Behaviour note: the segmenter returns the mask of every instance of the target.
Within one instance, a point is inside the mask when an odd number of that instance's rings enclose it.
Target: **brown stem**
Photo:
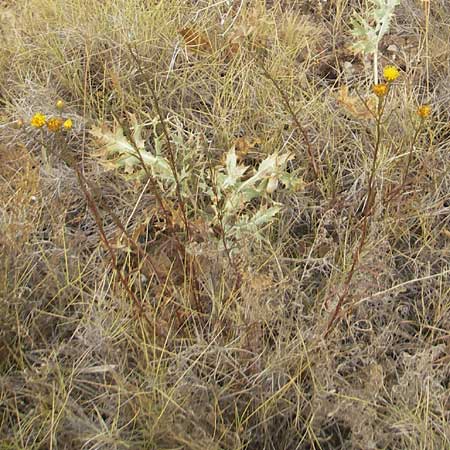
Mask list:
[[[230,265],[234,270],[237,279],[236,281],[238,285],[240,285],[241,279],[241,274],[239,269],[237,265],[231,257],[231,253],[226,240],[226,234],[224,225],[224,221],[223,212],[219,205],[219,196],[213,168],[211,160],[208,152],[208,158],[210,175],[212,183],[211,184],[214,195],[216,200],[218,221],[219,221],[220,232],[222,241],[227,258]]]
[[[369,215],[365,215],[363,219],[361,235],[360,241],[356,250],[353,256],[352,265],[346,277],[344,284],[344,289],[343,293],[339,296],[337,304],[328,322],[324,336],[326,338],[333,329],[343,305],[348,295],[350,287],[350,284],[352,280],[358,263],[360,258],[361,253],[366,241],[368,228]]]
[[[143,78],[152,99],[153,105],[156,111],[160,121],[165,139],[167,144],[169,160],[174,178],[175,182],[176,192],[181,211],[184,224],[187,241],[190,241],[190,233],[184,200],[183,200],[181,192],[181,186],[178,175],[178,172],[175,160],[175,154],[170,137],[160,106],[158,97],[156,91],[147,76],[146,76],[140,60],[136,53],[132,48],[130,44],[126,44],[130,53],[137,67],[140,74]]]
[[[281,87],[277,80],[271,75],[262,62],[257,61],[264,74],[272,83],[275,87],[279,93],[285,105],[295,124],[302,135],[307,147],[307,151],[310,161],[313,170],[314,176],[317,180],[320,176],[320,172],[316,160],[308,134],[305,129],[300,122],[297,115],[292,106],[288,97]]]
[[[410,147],[408,154],[407,162],[403,173],[402,178],[401,184],[391,191],[387,197],[383,202],[388,203],[395,199],[403,190],[406,185],[406,182],[408,177],[411,164],[412,160],[413,150],[414,152],[414,146],[416,143],[420,132],[423,120],[421,122],[415,131]]]
[[[149,170],[146,164],[129,128],[129,126],[122,121],[120,119],[114,112],[111,113],[122,129],[126,138],[132,145],[138,159],[151,185],[153,193],[166,219],[167,224],[171,227],[172,222],[169,211],[167,209],[164,204],[160,190],[153,176]]]
[[[145,252],[142,248],[129,234],[120,220],[117,216],[106,203],[101,205],[107,212],[112,219],[114,223],[117,227],[120,230],[127,240],[127,241],[139,256],[142,260],[143,263],[148,262],[157,279],[160,284],[164,282],[163,278],[167,275],[161,271],[158,267],[157,263],[153,261],[149,254]],[[84,182],[92,188],[90,189],[95,189],[90,181],[84,179]],[[149,275],[148,273],[145,275]]]
[[[374,181],[375,177],[381,140],[381,123],[384,110],[385,97],[378,98],[378,104],[376,118],[376,138],[371,169],[368,180],[368,186],[366,198],[366,202],[363,214],[363,221],[361,227],[361,235],[359,243],[352,259],[352,265],[345,279],[343,292],[339,297],[335,308],[328,322],[324,336],[326,338],[334,328],[342,308],[349,295],[350,285],[355,273],[357,265],[360,259],[360,256],[367,239],[369,224],[369,217],[373,214],[376,203],[375,202],[376,193]]]
[[[144,318],[144,319],[150,327],[157,326],[157,334],[161,336],[165,334],[160,328],[156,322],[152,323],[145,311],[144,306],[131,289],[127,279],[123,274],[118,264],[116,254],[106,235],[97,206],[88,189],[86,188],[87,182],[79,166],[75,164],[75,168],[80,187],[85,197],[90,210],[93,216],[100,234],[101,239],[109,255],[112,266],[116,272],[123,287],[131,299],[138,311],[140,316]]]

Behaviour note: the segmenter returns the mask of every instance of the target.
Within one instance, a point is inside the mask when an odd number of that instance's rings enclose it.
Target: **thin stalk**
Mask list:
[[[374,84],[378,84],[379,80],[378,75],[378,42],[374,53],[373,62],[374,81]]]
[[[361,236],[357,247],[352,258],[352,264],[344,282],[344,287],[343,291],[339,297],[335,308],[329,319],[324,336],[326,339],[332,330],[333,330],[345,302],[349,300],[349,293],[351,282],[354,276],[363,249],[366,243],[369,229],[369,220],[374,211],[376,194],[375,187],[375,176],[377,167],[379,150],[381,146],[382,129],[382,119],[386,97],[380,97],[378,101],[376,121],[376,138],[372,161],[371,169],[369,174],[365,208],[363,212],[363,217],[361,225]]]
[[[162,127],[167,146],[169,161],[175,182],[176,194],[179,204],[181,210],[182,218],[185,230],[186,240],[188,243],[190,240],[190,229],[186,211],[186,207],[181,192],[181,184],[178,176],[178,172],[175,157],[175,152],[173,148],[168,129],[164,118],[162,112],[157,94],[149,79],[146,75],[142,66],[141,61],[137,54],[133,49],[130,44],[127,44],[128,49],[137,67],[138,71],[143,78],[148,89],[155,109]],[[190,273],[188,278],[190,283],[193,283],[193,295],[199,311],[202,311],[199,295],[199,284],[197,271],[193,259],[188,257],[188,253],[186,251],[186,247],[182,245],[186,262],[190,262],[189,267]]]
[[[394,189],[388,194],[384,200],[385,204],[390,202],[396,198],[402,191],[406,185],[407,180],[409,173],[415,146],[423,124],[423,119],[422,119],[413,136],[409,150],[406,164],[401,180],[401,184]]]
[[[241,279],[241,275],[238,267],[231,257],[231,252],[228,246],[224,224],[224,217],[222,209],[219,205],[219,194],[217,188],[217,184],[215,178],[215,173],[208,153],[208,159],[210,175],[212,183],[211,184],[214,195],[216,200],[217,210],[217,216],[219,224],[219,230],[221,237],[222,242],[228,261],[230,265],[234,270],[237,277],[238,284],[240,284]]]
[[[93,216],[100,234],[100,237],[105,247],[110,258],[111,264],[118,276],[120,282],[138,311],[140,317],[144,319],[150,327],[156,327],[157,334],[164,337],[164,333],[158,326],[157,322],[152,323],[152,322],[146,313],[143,303],[138,299],[136,295],[131,289],[128,280],[123,274],[117,260],[117,256],[105,233],[97,206],[89,191],[86,187],[88,184],[79,166],[75,164],[75,169],[78,179],[80,187],[86,199],[89,208]],[[154,310],[153,314],[157,314]]]
[[[262,70],[264,74],[272,83],[280,95],[286,108],[291,116],[296,126],[302,135],[307,147],[307,151],[313,171],[315,179],[320,178],[320,171],[318,166],[316,160],[308,134],[305,129],[300,122],[297,115],[292,106],[288,97],[281,87],[277,80],[270,74],[262,62],[257,59],[257,61]]]
[[[176,193],[182,214],[183,221],[185,228],[186,237],[189,242],[190,239],[190,231],[186,212],[185,203],[182,197],[181,190],[181,186],[178,175],[178,172],[175,160],[175,152],[173,148],[168,129],[160,107],[158,96],[152,84],[145,73],[140,60],[136,53],[132,48],[130,44],[127,44],[128,49],[137,67],[140,74],[143,78],[152,99],[153,105],[156,111],[163,130],[163,133],[167,144],[169,160],[174,178],[175,181]]]

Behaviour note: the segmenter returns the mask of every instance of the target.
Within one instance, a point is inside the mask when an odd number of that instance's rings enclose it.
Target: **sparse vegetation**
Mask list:
[[[450,107],[450,24],[447,1],[308,2],[301,0],[231,1],[187,0],[20,0],[1,4],[0,102],[0,450],[32,449],[341,450],[450,449]]]

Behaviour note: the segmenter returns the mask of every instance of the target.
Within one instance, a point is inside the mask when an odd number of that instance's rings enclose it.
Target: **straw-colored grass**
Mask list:
[[[439,450],[450,448],[450,71],[450,32],[447,1],[403,1],[380,48],[380,69],[389,64],[398,68],[401,76],[390,84],[382,118],[377,123],[362,102],[373,105],[371,62],[351,52],[350,18],[355,8],[364,15],[364,2],[157,0],[18,0],[1,4],[0,106],[0,449],[76,449],[297,450],[380,449]],[[210,201],[198,180],[212,182],[232,145],[250,172],[275,151],[292,153],[287,169],[302,181],[295,189],[282,188],[249,202],[239,216],[277,202],[283,206],[278,216],[256,236],[229,238],[214,213],[222,207]],[[122,170],[108,170],[92,129],[128,127],[132,113],[139,123],[159,122],[158,111],[168,122],[158,124],[163,156],[178,169],[188,159],[190,198],[145,173],[142,181],[127,179]],[[30,120],[36,112],[57,117],[57,99],[64,99],[63,116],[74,123],[69,130],[31,127]],[[420,118],[415,112],[420,105],[431,105],[431,116]],[[148,151],[153,151],[155,135],[144,131]]]

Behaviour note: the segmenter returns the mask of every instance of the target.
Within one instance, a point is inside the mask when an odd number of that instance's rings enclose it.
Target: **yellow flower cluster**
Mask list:
[[[380,98],[385,97],[388,93],[390,84],[398,78],[400,74],[399,70],[393,66],[386,66],[383,70],[383,76],[386,82],[376,84],[372,86],[372,91],[376,96]]]
[[[391,87],[391,83],[395,81],[400,75],[399,70],[394,66],[389,65],[383,68],[383,77],[385,81],[372,85],[372,93],[377,96],[380,102],[387,96],[389,92]],[[423,121],[429,118],[431,114],[432,110],[430,105],[426,104],[421,104],[416,110],[416,115]]]
[[[54,133],[58,132],[62,129],[66,130],[70,130],[73,126],[73,121],[69,118],[65,119],[61,117],[51,117],[47,119],[46,115],[40,112],[34,114],[30,121],[30,125],[35,128],[41,128],[46,125],[48,130]],[[64,101],[60,99],[55,104],[57,110],[61,112],[65,105]]]

